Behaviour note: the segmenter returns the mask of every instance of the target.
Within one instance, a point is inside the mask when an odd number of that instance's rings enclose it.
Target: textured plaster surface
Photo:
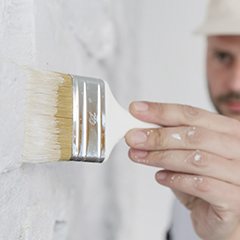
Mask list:
[[[23,94],[24,82],[24,78],[22,73],[15,64],[8,63],[2,59],[0,66],[0,107],[1,111],[0,126],[0,134],[1,138],[0,151],[1,161],[0,168],[0,172],[8,171],[12,168],[16,168],[21,162],[21,152],[23,140],[23,120],[24,98]]]
[[[162,216],[160,222],[158,212],[167,207],[159,204],[165,191],[161,191],[153,179],[154,170],[141,167],[134,164],[127,160],[127,147],[123,142],[118,145],[107,163],[100,165],[86,164],[67,162],[34,165],[30,164],[21,164],[21,156],[23,132],[24,86],[25,77],[17,65],[6,60],[6,58],[21,64],[28,64],[45,69],[91,76],[101,77],[108,81],[114,93],[121,104],[127,107],[129,101],[137,97],[138,81],[136,73],[137,61],[137,34],[136,21],[138,9],[140,5],[140,1],[78,0],[0,0],[0,109],[1,113],[0,124],[0,239],[17,240],[109,240],[129,240],[162,239],[168,220],[168,216]]]

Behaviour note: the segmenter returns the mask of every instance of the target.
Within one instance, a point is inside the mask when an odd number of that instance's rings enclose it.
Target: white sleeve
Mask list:
[[[190,213],[180,202],[176,200],[174,204],[173,211],[173,217],[171,230],[171,234],[172,240],[200,240],[200,239],[196,234],[193,228],[191,219],[190,214]]]

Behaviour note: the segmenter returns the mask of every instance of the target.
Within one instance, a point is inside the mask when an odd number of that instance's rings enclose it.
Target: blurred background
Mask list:
[[[138,53],[140,57],[138,73],[142,81],[142,89],[146,88],[151,92],[143,91],[143,97],[155,99],[166,102],[176,102],[190,104],[205,108],[209,108],[208,96],[206,91],[205,80],[205,38],[194,33],[198,26],[202,23],[205,12],[207,0],[187,0],[181,1],[173,0],[169,1],[165,0],[156,1],[154,0],[150,2],[143,0],[140,15],[139,28],[139,51]]]

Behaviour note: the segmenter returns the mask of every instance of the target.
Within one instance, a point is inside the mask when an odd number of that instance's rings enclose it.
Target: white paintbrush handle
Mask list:
[[[112,150],[119,140],[124,137],[124,136],[130,129],[137,128],[154,128],[161,127],[156,125],[141,121],[133,117],[130,113],[120,106],[118,102],[117,102],[112,94],[110,89],[107,83],[105,81],[105,86],[106,120],[106,139],[105,137],[106,144],[105,157],[105,161],[107,160]]]

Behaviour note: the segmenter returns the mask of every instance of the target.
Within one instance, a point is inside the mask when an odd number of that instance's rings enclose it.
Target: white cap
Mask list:
[[[199,33],[205,35],[240,35],[240,0],[209,0],[209,2],[205,21],[204,22],[196,31],[196,33]]]

